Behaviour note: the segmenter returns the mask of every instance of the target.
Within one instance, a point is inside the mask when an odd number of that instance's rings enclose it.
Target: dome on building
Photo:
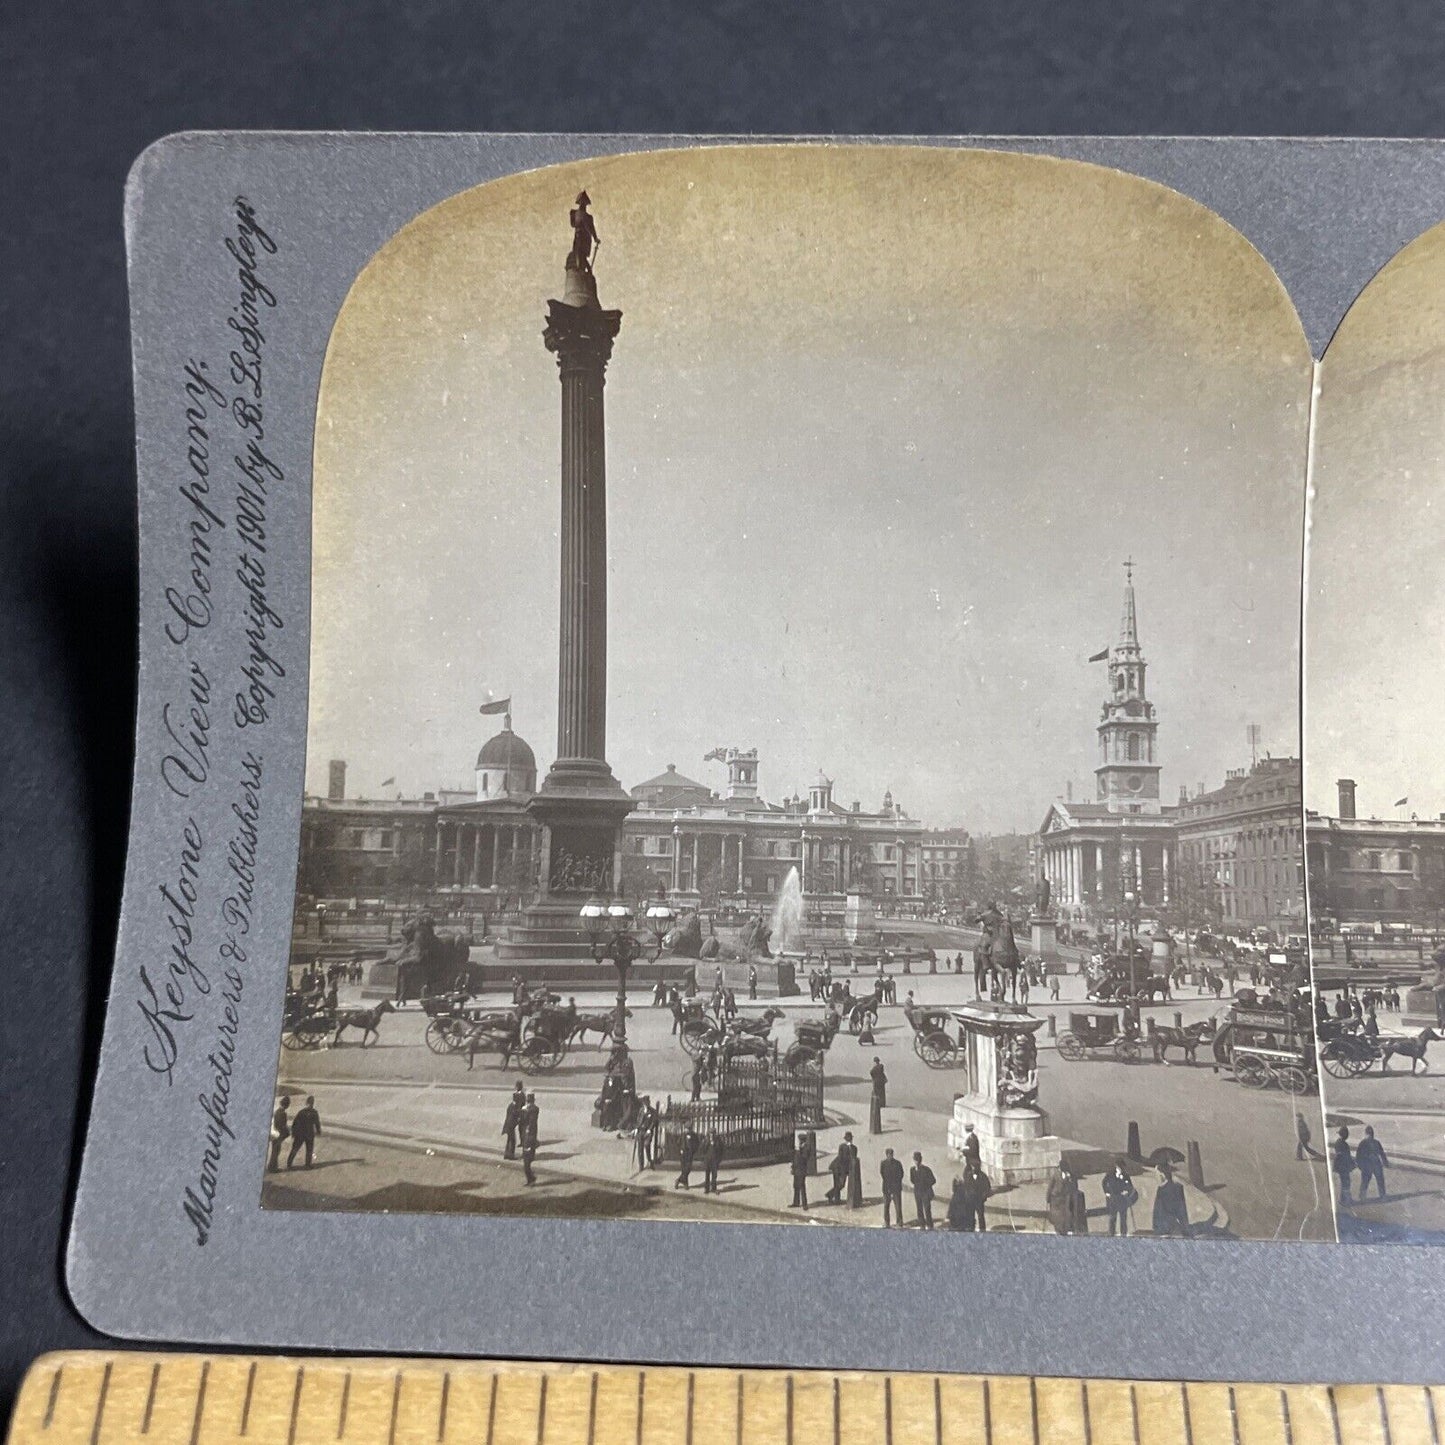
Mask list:
[[[476,768],[521,769],[536,774],[535,756],[530,746],[507,725],[484,744],[478,755]]]
[[[476,764],[476,795],[479,801],[497,798],[526,796],[536,791],[537,767],[534,754],[530,746],[511,729],[511,715],[507,714],[501,731],[487,741],[479,751]]]

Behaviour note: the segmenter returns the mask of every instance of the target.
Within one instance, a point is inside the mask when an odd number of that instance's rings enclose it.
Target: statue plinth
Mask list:
[[[848,943],[853,944],[877,942],[878,934],[874,921],[874,909],[871,895],[855,888],[846,893],[844,916],[844,934]]]
[[[1034,1036],[1045,1020],[1018,1006],[982,1002],[964,1005],[951,1011],[959,1026],[959,1047],[965,1061],[967,1090],[956,1096],[948,1129],[948,1151],[955,1160],[965,1157],[966,1126],[971,1125],[978,1139],[982,1166],[995,1185],[1010,1185],[1047,1180],[1058,1164],[1063,1142],[1049,1131],[1048,1116],[1038,1103],[1037,1047]]]
[[[1049,914],[1036,914],[1030,921],[1031,951],[1045,962],[1046,972],[1055,973],[1064,971],[1062,962],[1058,954],[1057,921]]]

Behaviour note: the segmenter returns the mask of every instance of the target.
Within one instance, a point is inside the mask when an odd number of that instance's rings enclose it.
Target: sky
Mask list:
[[[1440,744],[1445,674],[1445,407],[1445,227],[1436,227],[1404,249],[1365,287],[1332,340],[1322,363],[1313,480],[1306,658],[1307,805],[1327,815],[1337,814],[1336,779],[1356,779],[1358,814],[1391,819],[1414,812],[1424,819],[1445,813],[1445,781]]]
[[[725,771],[701,757],[716,746],[758,747],[764,797],[801,792],[822,768],[841,802],[879,807],[885,789],[925,823],[990,832],[1033,829],[1066,785],[1091,798],[1104,669],[1086,660],[1118,635],[1126,557],[1132,556],[1168,801],[1248,761],[1247,724],[1275,754],[1296,753],[1298,588],[1311,356],[1293,309],[1269,267],[1238,234],[1201,206],[1155,184],[1073,162],[983,151],[812,146],[716,148],[594,160],[525,174],[463,192],[405,226],[362,271],[335,325],[320,390],[315,457],[313,627],[308,789],[324,791],[327,759],[346,758],[355,797],[469,784],[476,751],[496,722],[476,714],[487,697],[512,695],[515,725],[546,768],[555,752],[560,387],[541,336],[547,298],[561,295],[570,203],[585,185],[603,242],[595,264],[602,304],[624,312],[606,387],[610,564],[608,757],[628,787],[668,765],[719,788]]]

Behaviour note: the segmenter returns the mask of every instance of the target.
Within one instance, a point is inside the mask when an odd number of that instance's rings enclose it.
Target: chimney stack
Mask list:
[[[1354,820],[1356,816],[1356,780],[1342,778],[1337,781],[1338,797],[1338,815],[1341,820]]]
[[[345,787],[346,765],[345,760],[331,760],[329,764],[328,795],[328,800],[338,802],[345,799]]]

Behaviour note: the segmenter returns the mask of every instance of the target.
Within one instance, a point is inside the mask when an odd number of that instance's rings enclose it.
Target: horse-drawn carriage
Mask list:
[[[802,1020],[794,1025],[794,1041],[784,1053],[784,1062],[789,1068],[796,1069],[803,1065],[811,1063],[821,1063],[840,1027],[839,1015],[830,1011],[822,1020]]]
[[[1317,1088],[1315,1044],[1311,1015],[1307,1006],[1251,1007],[1235,1004],[1214,1037],[1213,1050],[1216,1064],[1229,1069],[1240,1084],[1252,1088],[1265,1088],[1272,1084],[1293,1095],[1303,1095]]]
[[[949,1010],[941,1008],[921,1008],[914,1011],[911,1020],[914,1029],[913,1044],[914,1053],[930,1068],[947,1068],[955,1063],[959,1045],[948,1029],[954,1019]]]
[[[1382,1051],[1376,1039],[1361,1031],[1343,1027],[1339,1022],[1332,1020],[1319,1027],[1319,1044],[1318,1055],[1321,1066],[1334,1078],[1345,1079],[1365,1072],[1381,1057]]]
[[[1152,973],[1150,958],[1137,943],[1132,959],[1128,953],[1110,953],[1102,956],[1098,965],[1090,971],[1089,999],[1103,1002],[1144,1002],[1167,1001],[1172,997],[1168,975]]]
[[[1069,1012],[1069,1028],[1058,1036],[1057,1047],[1061,1057],[1072,1062],[1107,1054],[1122,1062],[1135,1063],[1142,1057],[1142,1043],[1133,1014],[1128,1006],[1122,1006],[1117,1012],[1101,1009],[1088,1012]]]
[[[324,995],[288,992],[285,1002],[281,1040],[283,1047],[296,1051],[316,1049],[325,1044],[335,1030],[335,1013],[324,1003]]]
[[[576,1034],[579,1017],[573,1010],[549,1005],[529,1012],[525,1006],[503,1011],[491,1011],[468,1007],[464,993],[432,996],[422,1001],[429,1018],[425,1037],[428,1047],[437,1054],[467,1054],[469,1066],[477,1053],[500,1053],[504,1069],[515,1056],[521,1071],[528,1074],[548,1073],[558,1068]]]
[[[697,1057],[710,1049],[731,1045],[734,1056],[763,1056],[771,1052],[770,1033],[773,1022],[784,1017],[782,1011],[768,1007],[761,1015],[750,1017],[737,1017],[720,1021],[704,1012],[693,1016],[685,1016],[679,1032],[679,1040],[684,1050],[692,1057]]]

